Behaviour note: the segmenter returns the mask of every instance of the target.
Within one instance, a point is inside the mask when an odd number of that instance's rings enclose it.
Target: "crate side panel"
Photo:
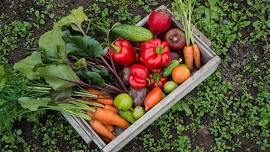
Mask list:
[[[78,119],[76,118],[74,118],[74,117],[64,113],[61,114],[65,117],[65,118],[77,132],[83,139],[87,144],[90,144],[92,141],[91,137],[87,135],[87,134],[83,128],[82,130],[82,126],[77,123],[74,119]]]

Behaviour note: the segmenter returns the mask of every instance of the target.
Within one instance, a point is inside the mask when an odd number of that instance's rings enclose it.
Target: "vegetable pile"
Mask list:
[[[108,49],[104,49],[99,42],[87,35],[87,28],[84,32],[84,23],[90,22],[88,18],[84,13],[82,7],[72,10],[71,14],[63,18],[55,24],[52,29],[41,36],[38,42],[38,49],[25,58],[16,63],[13,68],[26,76],[34,85],[29,87],[28,93],[19,98],[19,102],[22,107],[31,111],[46,110],[54,110],[66,113],[89,121],[89,125],[97,132],[104,141],[109,142],[116,137],[115,127],[128,128],[130,124],[134,123],[161,101],[166,95],[170,93],[191,76],[194,64],[197,69],[201,68],[200,51],[193,38],[192,31],[191,19],[190,15],[192,11],[193,4],[189,2],[185,3],[180,2],[179,5],[183,18],[184,31],[172,26],[172,16],[165,10],[153,11],[150,15],[148,22],[149,28],[123,24],[115,24],[111,29],[106,31],[108,38]],[[179,57],[183,55],[183,59]]]

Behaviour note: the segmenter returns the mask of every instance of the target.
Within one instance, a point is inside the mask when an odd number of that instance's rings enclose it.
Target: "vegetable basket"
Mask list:
[[[203,66],[198,70],[192,72],[192,76],[178,87],[155,106],[138,120],[129,127],[127,129],[118,131],[117,137],[109,143],[107,144],[101,139],[89,125],[86,121],[63,113],[63,115],[67,120],[80,135],[87,144],[93,141],[101,150],[105,152],[114,151],[118,151],[131,141],[135,137],[145,129],[175,104],[178,102],[182,102],[180,100],[191,91],[198,85],[215,71],[217,67],[220,62],[220,59],[209,47],[211,43],[201,32],[194,28],[194,34],[195,40],[201,51],[201,55]],[[149,15],[143,19],[135,25],[140,26],[146,26],[148,19]],[[173,26],[178,27],[182,29],[181,23],[173,19]],[[161,6],[156,9],[166,9],[170,12],[165,6]]]

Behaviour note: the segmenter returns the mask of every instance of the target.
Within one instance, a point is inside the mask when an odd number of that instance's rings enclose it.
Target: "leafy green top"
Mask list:
[[[175,0],[172,7],[173,9],[173,11],[177,19],[181,19],[184,29],[186,40],[186,45],[189,46],[194,43],[193,31],[192,26],[192,14],[194,2],[194,0],[188,0],[185,2],[184,2],[181,0]]]

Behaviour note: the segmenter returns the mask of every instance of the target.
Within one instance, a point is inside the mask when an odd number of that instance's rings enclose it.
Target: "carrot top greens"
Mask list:
[[[173,11],[177,19],[181,19],[181,21],[183,25],[184,30],[186,39],[186,45],[189,46],[194,43],[194,40],[192,26],[192,16],[193,8],[195,0],[188,0],[185,2],[184,2],[181,0],[175,0],[175,3],[173,3]]]

